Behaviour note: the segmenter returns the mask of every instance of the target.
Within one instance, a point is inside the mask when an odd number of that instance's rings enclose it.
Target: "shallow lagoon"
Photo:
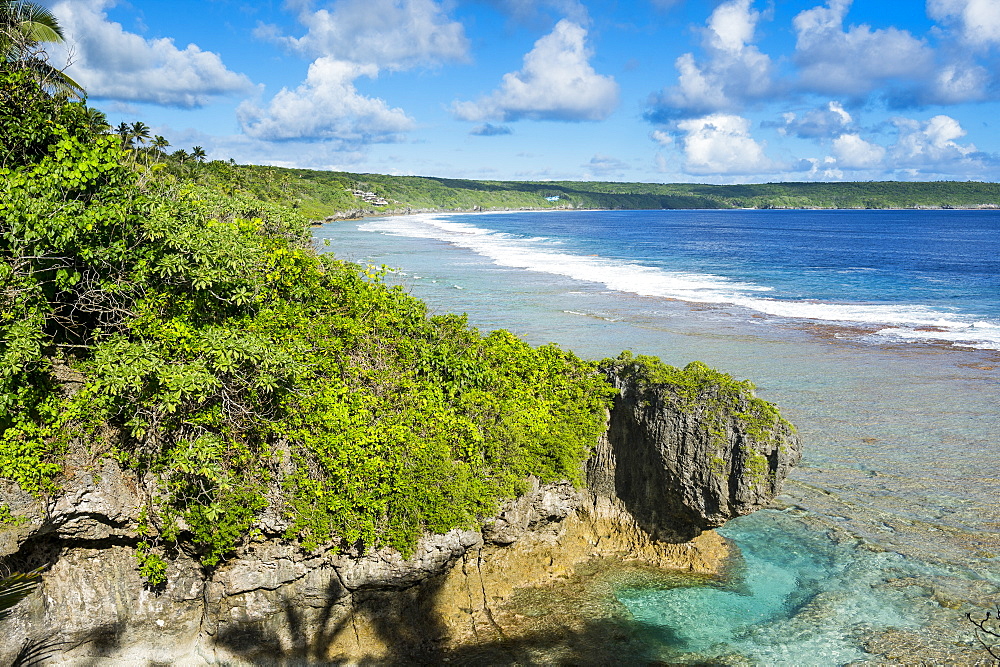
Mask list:
[[[973,661],[982,657],[963,614],[1000,600],[1000,527],[997,430],[1000,407],[1000,353],[990,347],[1000,301],[998,251],[982,241],[1000,216],[963,217],[961,212],[920,212],[927,243],[908,243],[898,268],[873,266],[862,227],[876,223],[884,234],[907,236],[907,218],[900,212],[844,212],[822,219],[825,241],[799,237],[798,246],[859,242],[860,252],[790,261],[788,235],[815,233],[792,224],[793,212],[671,212],[558,213],[458,216],[426,226],[414,217],[325,224],[314,232],[343,258],[400,268],[392,276],[437,311],[468,312],[471,323],[484,330],[506,327],[533,343],[554,341],[589,359],[615,355],[622,349],[657,355],[675,366],[697,359],[757,384],[759,395],[777,404],[803,435],[807,454],[773,509],[731,522],[721,531],[740,545],[745,565],[730,587],[615,587],[615,595],[645,639],[648,660],[813,664],[841,664],[875,658],[871,653],[932,662]],[[805,307],[794,317],[754,309],[751,300],[762,297]],[[668,284],[658,273],[656,290],[636,282],[647,268],[684,279]],[[809,318],[818,312],[855,318],[840,321]],[[747,269],[737,256],[749,242]],[[709,238],[722,219],[722,238]],[[834,233],[843,219],[845,241]],[[784,227],[783,234],[760,231]]]

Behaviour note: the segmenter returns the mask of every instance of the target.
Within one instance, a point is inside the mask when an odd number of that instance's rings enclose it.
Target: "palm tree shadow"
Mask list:
[[[233,625],[218,633],[214,641],[240,658],[259,664],[446,665],[649,665],[672,664],[662,656],[680,656],[678,638],[667,628],[642,624],[628,618],[603,618],[566,624],[546,623],[544,618],[527,632],[507,635],[497,625],[495,634],[456,646],[449,643],[449,631],[439,608],[445,576],[441,574],[407,590],[345,590],[336,577],[332,577],[320,607],[306,605],[301,595],[283,599],[281,622],[268,626],[264,624]],[[370,648],[369,656],[340,654],[338,648],[342,641],[359,647],[362,654]]]
[[[382,664],[402,662],[409,664],[438,664],[441,657],[438,645],[447,635],[435,609],[443,575],[406,590],[363,590],[352,592],[346,590],[336,576],[332,575],[320,600],[289,592],[281,601],[281,618],[270,621],[228,624],[221,629],[214,639],[215,643],[243,659],[260,662],[316,664],[335,663],[348,656],[339,656],[336,647],[347,632],[345,643],[359,645],[363,651],[366,643],[371,643],[371,658],[350,661],[354,664]]]

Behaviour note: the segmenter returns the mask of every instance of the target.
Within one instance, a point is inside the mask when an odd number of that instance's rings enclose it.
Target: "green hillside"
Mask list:
[[[556,181],[488,181],[292,169],[213,162],[203,165],[173,165],[187,177],[213,184],[236,184],[262,198],[293,205],[309,218],[318,219],[346,214],[371,215],[422,210],[485,210],[570,208],[579,209],[844,208],[1000,208],[1000,184],[979,182],[885,182],[779,183],[734,185],[676,184]]]

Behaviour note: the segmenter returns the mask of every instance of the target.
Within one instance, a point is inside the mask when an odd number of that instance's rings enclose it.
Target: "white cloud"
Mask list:
[[[84,86],[90,97],[182,107],[196,107],[204,105],[214,96],[245,92],[253,87],[247,76],[228,70],[217,53],[202,50],[192,43],[181,49],[169,38],[147,39],[124,30],[121,24],[109,21],[105,9],[115,4],[113,0],[63,0],[51,8],[66,32],[66,44],[50,49],[54,57],[71,55],[72,64],[66,72]]]
[[[833,141],[833,150],[838,166],[850,169],[872,169],[881,165],[886,155],[886,149],[880,145],[868,142],[863,139],[857,134],[844,134]]]
[[[305,82],[292,90],[284,88],[263,108],[247,100],[237,110],[237,115],[244,132],[253,138],[269,140],[312,139],[335,139],[350,145],[394,141],[398,133],[412,129],[415,123],[400,108],[391,108],[381,99],[364,97],[357,92],[353,82],[362,75],[375,79],[379,70],[373,65],[360,65],[324,57],[318,59],[310,65]]]
[[[808,180],[821,180],[825,181],[836,180],[842,180],[844,177],[844,172],[837,168],[835,158],[829,156],[821,160],[813,158],[806,158],[802,162],[810,167],[807,170],[803,169],[802,177]]]
[[[936,170],[942,168],[943,163],[953,164],[963,162],[975,157],[978,151],[974,144],[961,145],[956,141],[967,134],[957,120],[946,115],[938,115],[925,122],[904,118],[896,118],[892,120],[899,134],[896,144],[891,147],[891,155],[899,168],[913,168],[930,167]]]
[[[927,13],[935,20],[943,23],[957,25],[962,41],[977,47],[985,47],[1000,44],[1000,0],[927,0]]]
[[[525,118],[537,120],[589,121],[606,119],[618,105],[619,86],[612,77],[597,74],[589,63],[592,52],[586,46],[587,31],[580,25],[564,19],[557,24],[551,33],[539,39],[529,53],[525,55],[523,67],[520,71],[505,74],[499,88],[490,95],[475,102],[455,102],[451,108],[459,119],[478,122],[489,120],[511,121]]]
[[[654,130],[650,135],[651,138],[661,146],[666,147],[673,145],[674,141],[673,136],[668,133],[661,130]]]
[[[984,67],[977,65],[967,65],[951,64],[943,67],[938,71],[931,87],[934,102],[941,104],[953,104],[984,101],[989,98],[990,80],[990,74]]]
[[[933,52],[924,42],[914,37],[908,32],[894,28],[874,29],[867,25],[850,26],[846,31],[843,24],[852,0],[829,0],[826,4],[798,13],[793,22],[797,37],[795,60],[800,67],[801,86],[810,92],[862,96],[889,82],[904,81],[923,81],[934,66]]]
[[[887,147],[862,139],[857,133],[845,133],[832,142],[833,156],[825,159],[837,167],[849,170],[867,170],[875,177],[885,177],[893,173],[909,178],[952,176],[959,174],[981,175],[996,166],[996,157],[983,154],[972,144],[962,144],[957,141],[967,134],[957,120],[945,115],[937,115],[926,121],[900,117],[892,118],[892,124],[897,128],[896,142]]]
[[[328,7],[310,12],[310,3],[304,3],[298,19],[309,31],[301,38],[281,37],[274,26],[262,26],[256,31],[259,37],[274,39],[309,55],[378,66],[383,69],[398,70],[447,61],[461,61],[467,59],[469,46],[462,24],[449,19],[441,5],[433,0],[339,0]]]
[[[717,6],[710,16],[703,32],[703,43],[708,61],[699,65],[693,53],[686,53],[677,58],[675,66],[679,74],[677,85],[665,91],[654,100],[654,109],[649,115],[655,120],[664,120],[672,117],[738,109],[748,102],[760,100],[774,91],[771,59],[752,44],[757,24],[762,16],[751,7],[751,0],[730,0]]]
[[[764,154],[765,145],[755,141],[749,132],[750,121],[740,116],[727,114],[714,114],[702,118],[679,121],[676,126],[686,134],[681,140],[685,156],[685,172],[693,174],[757,174],[781,168]]]
[[[802,138],[824,138],[835,137],[841,134],[854,123],[852,116],[837,101],[830,101],[826,106],[811,110],[800,117],[794,112],[783,113],[783,122],[777,125],[779,134],[786,135],[790,134]]]
[[[753,38],[757,22],[760,17],[759,13],[750,9],[750,0],[732,0],[719,5],[710,16],[707,25],[706,36],[712,47],[720,51],[737,52],[743,51]]]

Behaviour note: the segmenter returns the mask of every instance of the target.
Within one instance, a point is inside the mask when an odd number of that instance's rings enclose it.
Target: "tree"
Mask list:
[[[64,34],[54,15],[46,8],[38,4],[24,0],[0,0],[0,69],[24,69],[30,71],[35,79],[44,87],[62,96],[82,99],[86,96],[83,87],[62,71],[49,64],[39,44],[49,42],[60,43],[64,41]]]
[[[141,121],[137,121],[131,124],[131,136],[140,146],[145,145],[150,138],[150,129],[146,124]]]
[[[116,132],[121,139],[121,144],[122,148],[131,148],[133,144],[132,128],[128,123],[122,122],[116,127]]]
[[[207,156],[202,146],[195,146],[192,150],[191,155],[194,159],[202,163],[206,160]]]
[[[156,135],[153,140],[152,143],[153,148],[163,153],[165,148],[169,147],[170,143],[161,135]]]
[[[95,134],[103,134],[112,129],[105,114],[99,110],[91,107],[86,107],[86,118],[89,131]]]

